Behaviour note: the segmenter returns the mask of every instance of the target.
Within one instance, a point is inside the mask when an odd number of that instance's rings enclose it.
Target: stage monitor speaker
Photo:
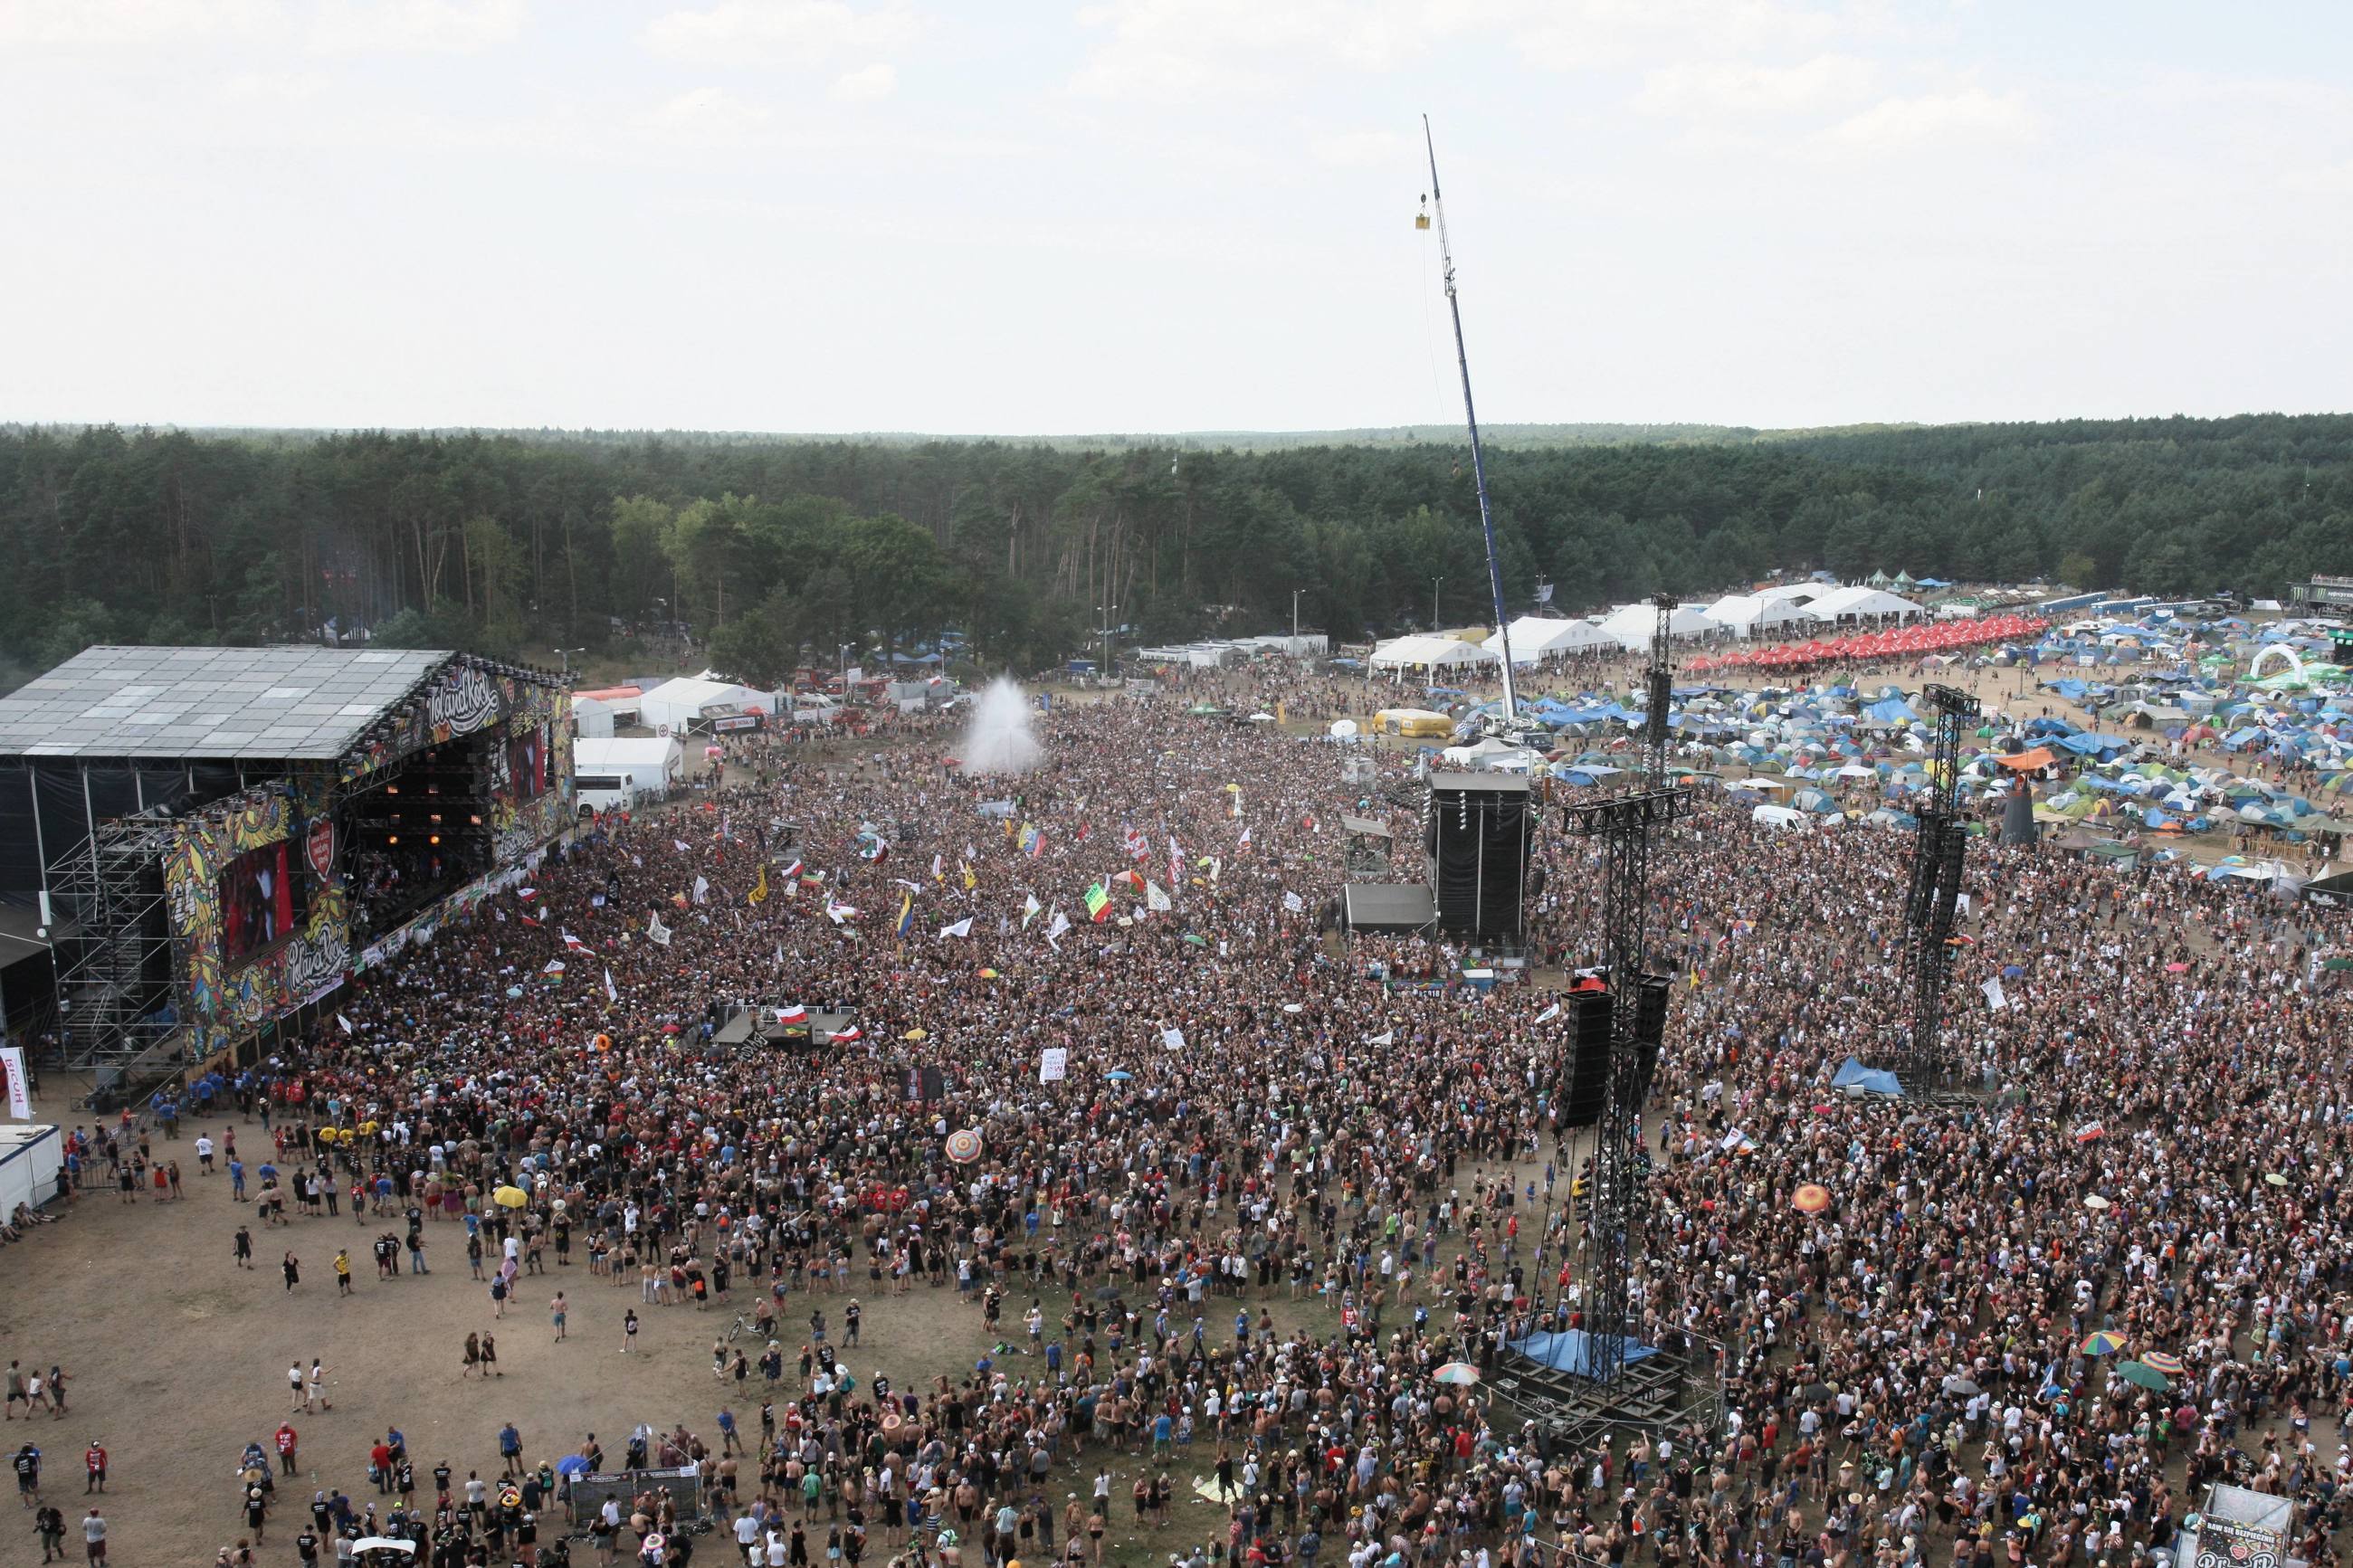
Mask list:
[[[1570,1026],[1570,1060],[1563,1100],[1562,1125],[1570,1128],[1594,1126],[1600,1121],[1606,1100],[1611,1051],[1614,1003],[1611,993],[1600,991],[1575,994],[1569,997],[1567,1011]]]
[[[1525,779],[1496,774],[1440,773],[1431,775],[1425,836],[1439,928],[1446,933],[1480,939],[1518,940],[1523,929],[1523,905],[1531,830],[1529,785]]]

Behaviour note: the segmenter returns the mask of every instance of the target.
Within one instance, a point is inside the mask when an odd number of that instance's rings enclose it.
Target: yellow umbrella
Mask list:
[[[928,1032],[919,1026],[905,1033],[902,1037],[902,1040],[919,1042],[929,1038]]]
[[[511,1185],[501,1185],[492,1194],[494,1202],[502,1206],[512,1208],[525,1206],[529,1201],[529,1195],[522,1189]]]

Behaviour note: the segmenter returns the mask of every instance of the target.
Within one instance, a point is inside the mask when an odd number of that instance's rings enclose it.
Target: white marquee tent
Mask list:
[[[1745,637],[1785,626],[1804,626],[1810,624],[1794,596],[1754,594],[1725,595],[1705,607],[1706,616]]]
[[[1536,663],[1548,657],[1587,647],[1614,645],[1614,640],[1590,621],[1527,616],[1513,621],[1509,627],[1511,658],[1515,666]],[[1503,647],[1503,634],[1488,637],[1484,646],[1500,658]]]
[[[1398,637],[1379,646],[1370,658],[1370,667],[1377,670],[1440,670],[1501,663],[1500,654],[1478,644],[1450,637],[1415,635]]]
[[[1656,628],[1657,611],[1652,605],[1637,604],[1618,609],[1599,624],[1599,630],[1628,650],[1648,647]],[[1669,612],[1669,636],[1683,640],[1727,629],[1708,616],[1700,606],[1685,605]]]
[[[640,700],[641,724],[659,729],[666,725],[670,733],[682,733],[711,708],[731,705],[739,708],[756,706],[772,714],[776,710],[773,694],[757,689],[712,679],[681,677],[664,681],[645,690]]]
[[[1831,589],[1803,606],[1801,613],[1810,621],[1834,623],[1854,620],[1874,621],[1890,619],[1902,620],[1926,616],[1926,611],[1919,605],[1890,593],[1862,585],[1850,585]]]

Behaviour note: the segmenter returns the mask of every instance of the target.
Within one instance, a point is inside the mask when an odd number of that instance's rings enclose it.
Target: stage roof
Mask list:
[[[453,654],[446,650],[350,649],[291,646],[254,647],[93,647],[0,700],[0,755],[196,758],[325,761],[343,756],[373,721]]]

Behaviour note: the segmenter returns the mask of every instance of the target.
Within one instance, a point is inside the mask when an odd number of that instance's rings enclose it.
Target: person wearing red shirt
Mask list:
[[[290,1424],[282,1422],[274,1436],[275,1446],[280,1458],[282,1474],[290,1477],[298,1474],[296,1459],[297,1432]]]
[[[86,1479],[86,1495],[92,1492],[103,1493],[105,1488],[109,1458],[108,1451],[93,1437],[85,1452]]]
[[[388,1494],[393,1490],[392,1453],[387,1443],[380,1438],[370,1449],[371,1474],[375,1480],[380,1495]]]

